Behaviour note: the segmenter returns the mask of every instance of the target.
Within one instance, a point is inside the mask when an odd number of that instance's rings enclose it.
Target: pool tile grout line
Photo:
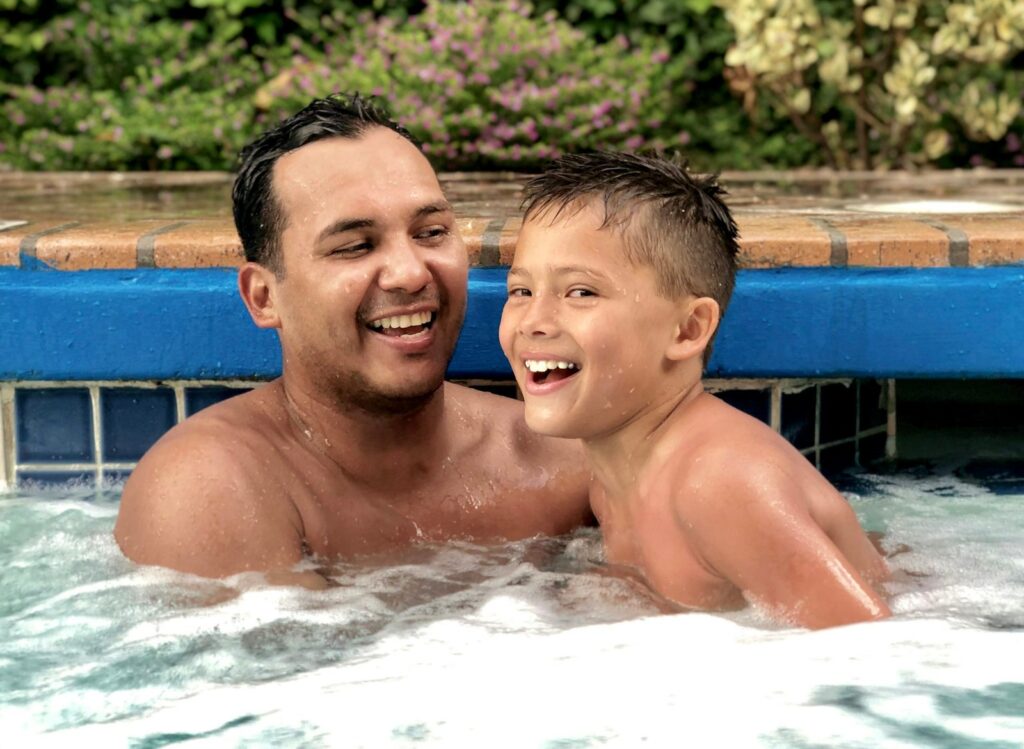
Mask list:
[[[849,253],[846,235],[827,220],[819,217],[809,217],[810,222],[828,234],[831,243],[829,264],[833,267],[846,267],[848,264],[848,259]]]
[[[190,221],[182,220],[164,226],[143,234],[138,240],[136,244],[136,266],[139,268],[155,268],[155,246],[157,237],[163,234],[169,233],[190,223]]]
[[[969,257],[970,243],[966,233],[962,229],[951,227],[940,221],[928,218],[920,218],[920,222],[945,233],[949,241],[948,260],[950,267],[969,267]]]
[[[37,265],[33,262],[26,264],[21,262],[21,258],[28,258],[32,261],[37,261],[37,251],[38,241],[43,238],[79,226],[81,222],[77,221],[71,221],[30,234],[22,238],[19,244],[19,263],[23,269],[34,270]]]
[[[478,263],[478,267],[492,267],[499,266],[501,262],[500,247],[500,242],[503,230],[507,222],[507,217],[490,220],[481,237],[481,248]]]

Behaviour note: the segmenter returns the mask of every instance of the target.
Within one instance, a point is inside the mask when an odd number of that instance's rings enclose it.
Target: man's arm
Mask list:
[[[324,588],[327,581],[315,573],[291,570],[303,558],[301,523],[293,506],[273,484],[267,485],[257,473],[263,466],[246,453],[236,440],[226,439],[212,430],[178,428],[155,445],[139,464],[125,485],[114,535],[125,556],[141,564],[157,565],[208,577],[222,577],[245,571],[267,572],[269,582]]]
[[[812,518],[801,495],[802,489],[781,470],[769,467],[755,472],[722,471],[714,482],[704,482],[694,495],[676,497],[677,518],[708,566],[738,587],[745,597],[790,622],[814,629],[888,617],[891,613],[884,599],[875,591]]]

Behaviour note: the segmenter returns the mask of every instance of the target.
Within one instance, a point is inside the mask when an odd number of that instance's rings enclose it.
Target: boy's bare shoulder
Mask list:
[[[675,454],[663,457],[663,463],[672,475],[673,494],[677,501],[689,506],[708,505],[718,514],[742,510],[742,505],[758,498],[776,497],[781,493],[788,497],[794,496],[792,488],[806,472],[813,471],[813,467],[789,442],[761,421],[728,405],[715,397],[704,404],[697,423],[686,425],[687,437],[673,442]],[[722,502],[722,496],[731,498],[729,502]]]

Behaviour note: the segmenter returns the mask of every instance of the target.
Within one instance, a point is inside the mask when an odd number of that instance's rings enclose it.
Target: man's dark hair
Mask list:
[[[620,231],[629,261],[651,266],[657,275],[659,292],[671,299],[688,294],[715,299],[723,316],[734,287],[738,246],[736,225],[723,199],[726,192],[717,182],[717,175],[693,175],[685,162],[662,157],[610,152],[565,155],[551,164],[544,173],[529,180],[524,188],[524,220],[548,218],[554,224],[563,214],[574,215],[596,199],[605,209],[602,227]],[[703,358],[706,363],[711,351],[710,341]]]
[[[247,260],[259,263],[271,269],[280,277],[284,270],[280,250],[280,238],[286,218],[273,190],[273,169],[279,157],[313,142],[332,137],[357,139],[373,127],[382,127],[394,131],[420,149],[420,144],[406,129],[391,119],[385,107],[371,97],[364,97],[357,93],[352,95],[340,94],[314,100],[306,107],[262,135],[243,149],[240,155],[241,165],[233,186],[233,216]]]

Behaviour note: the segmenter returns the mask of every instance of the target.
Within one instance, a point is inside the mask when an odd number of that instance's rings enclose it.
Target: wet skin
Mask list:
[[[737,609],[752,601],[784,621],[812,628],[882,618],[890,611],[873,586],[887,578],[888,570],[843,497],[787,442],[768,427],[703,391],[701,356],[718,322],[718,304],[707,298],[670,299],[660,293],[653,269],[628,260],[619,231],[599,228],[604,215],[592,204],[552,221],[542,214],[524,224],[509,277],[509,293],[499,335],[525,397],[528,426],[545,434],[582,438],[595,476],[591,504],[602,528],[608,562],[634,567],[656,592],[686,607],[715,610]]]
[[[430,165],[414,146],[387,129],[374,128],[356,140],[333,138],[315,142],[283,156],[274,168],[274,189],[287,221],[281,236],[283,275],[249,262],[239,272],[240,292],[256,325],[277,330],[282,346],[283,370],[281,379],[201,412],[169,432],[144,457],[125,486],[114,537],[131,560],[216,577],[252,570],[267,572],[272,580],[322,588],[325,578],[295,566],[309,557],[325,561],[398,552],[421,540],[467,539],[488,542],[566,532],[589,520],[588,479],[579,442],[541,437],[525,427],[522,403],[442,382],[460,328],[466,301],[467,257],[452,214]]]

